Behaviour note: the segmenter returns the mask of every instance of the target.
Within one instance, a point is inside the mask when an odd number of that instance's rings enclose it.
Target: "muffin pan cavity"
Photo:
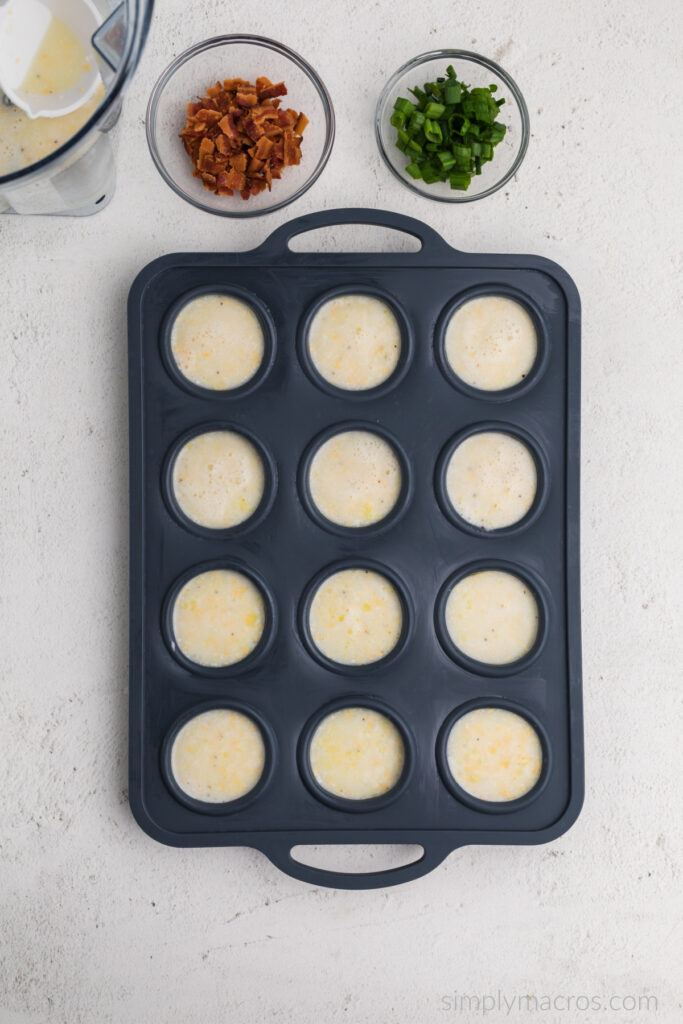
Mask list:
[[[162,483],[166,504],[170,512],[186,529],[211,539],[227,538],[254,528],[266,517],[274,502],[277,483],[277,470],[275,460],[257,436],[243,427],[224,422],[213,422],[193,428],[175,441],[166,458],[162,473]]]
[[[459,294],[446,305],[439,318],[435,335],[435,355],[443,374],[464,395],[481,401],[500,402],[521,397],[537,384],[545,371],[550,355],[546,319],[529,292],[502,284],[477,286]]]
[[[130,798],[134,814],[147,833],[170,846],[253,846],[289,875],[317,884],[359,889],[393,884],[423,875],[459,846],[478,843],[533,844],[557,837],[579,813],[583,789],[578,537],[579,299],[565,271],[540,257],[458,253],[421,222],[381,211],[349,210],[310,215],[281,226],[253,252],[170,255],[143,269],[129,296],[131,493]],[[458,310],[486,295],[504,298],[522,308],[509,330],[494,332],[493,352],[510,336],[525,358],[517,381],[493,391],[474,386],[453,372],[446,353],[448,323]],[[212,373],[181,371],[173,353],[173,326],[191,302],[221,295],[194,308],[221,319],[227,306],[243,315],[250,355],[239,373],[217,348],[186,345],[184,366],[195,366],[200,348],[224,388],[211,388]],[[340,223],[372,223],[408,232],[422,242],[418,253],[350,254],[291,252],[287,241],[297,233]],[[394,870],[363,874],[324,871],[292,858],[293,847],[327,843],[417,843],[425,855]],[[488,759],[477,755],[477,729],[492,737]],[[515,331],[533,325],[535,355]],[[495,402],[505,402],[505,416],[491,418]]]
[[[447,442],[438,459],[434,480],[437,499],[445,515],[457,527],[476,536],[499,537],[521,532],[535,522],[547,502],[550,484],[548,459],[538,441],[526,431],[511,423],[487,421],[468,426]]]
[[[320,709],[306,725],[299,744],[298,758],[301,775],[313,795],[337,810],[353,813],[379,810],[395,800],[408,783],[412,771],[414,756],[412,739],[405,724],[391,707],[372,698],[349,696]]]
[[[326,668],[348,675],[360,675],[386,666],[398,656],[408,640],[413,619],[412,605],[405,584],[388,566],[369,560],[353,559],[326,567],[311,580],[304,593],[299,610],[299,627],[302,638],[310,654]]]
[[[412,475],[409,461],[404,449],[390,433],[376,424],[358,421],[337,424],[316,437],[306,450],[300,465],[298,476],[300,498],[309,515],[323,528],[350,537],[377,533],[393,526],[405,510],[412,491]]]
[[[497,560],[483,560],[460,568],[449,577],[439,593],[435,610],[435,625],[437,634],[446,653],[463,668],[479,675],[506,677],[528,668],[542,652],[548,631],[549,605],[543,584],[529,570],[514,564]]]
[[[180,717],[174,724],[164,740],[161,757],[162,772],[167,786],[174,798],[186,806],[203,814],[220,815],[242,810],[260,795],[268,784],[275,766],[275,739],[272,730],[255,709],[238,702],[213,702],[197,706]]]
[[[397,385],[404,375],[412,358],[413,336],[410,321],[399,302],[391,294],[360,284],[335,289],[318,297],[306,312],[299,326],[298,349],[301,364],[313,383],[333,396],[360,399],[366,398],[375,399]]]
[[[530,715],[524,707],[497,697],[472,701],[453,711],[444,722],[437,741],[437,764],[445,785],[457,800],[484,813],[508,813],[531,803],[542,791],[549,777],[551,753],[546,731],[538,719]]]
[[[217,286],[213,288],[199,287],[181,296],[168,310],[161,333],[161,354],[168,372],[178,384],[191,393],[203,398],[239,398],[257,388],[269,371],[274,359],[275,337],[273,321],[267,305],[250,291],[236,287]]]
[[[179,663],[194,672],[212,676],[230,675],[247,670],[264,655],[273,639],[277,621],[276,605],[268,585],[250,567],[235,561],[222,560],[193,567],[181,576],[170,589],[164,604],[162,624],[167,646]]]

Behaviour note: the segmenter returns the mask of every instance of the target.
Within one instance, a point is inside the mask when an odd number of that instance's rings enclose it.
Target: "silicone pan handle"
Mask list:
[[[363,890],[388,887],[410,881],[427,874],[437,867],[454,848],[453,843],[440,843],[435,836],[426,837],[424,841],[420,841],[423,851],[422,856],[406,864],[393,868],[372,872],[341,872],[320,868],[305,864],[292,857],[291,850],[295,844],[283,837],[269,836],[268,841],[259,844],[259,848],[275,866],[289,876],[316,886],[352,890]]]
[[[393,212],[366,208],[340,208],[310,214],[295,218],[274,230],[258,249],[259,255],[278,257],[286,256],[291,260],[298,257],[303,261],[310,262],[310,253],[294,253],[289,247],[289,241],[296,235],[324,227],[340,225],[366,224],[379,226],[407,233],[420,241],[422,246],[421,254],[428,259],[432,257],[437,258],[455,252],[435,230],[417,219]],[[356,260],[359,254],[355,253]]]

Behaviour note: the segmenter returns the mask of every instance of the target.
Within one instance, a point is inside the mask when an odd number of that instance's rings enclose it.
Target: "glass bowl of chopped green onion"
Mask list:
[[[527,149],[530,132],[528,111],[523,96],[513,79],[493,61],[473,52],[460,50],[436,50],[417,56],[397,70],[385,85],[377,104],[375,130],[380,153],[392,173],[407,187],[418,194],[440,202],[468,202],[492,194],[508,182],[520,167]]]

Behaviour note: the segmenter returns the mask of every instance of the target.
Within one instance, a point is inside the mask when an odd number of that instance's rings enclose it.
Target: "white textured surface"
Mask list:
[[[0,1024],[143,1024],[283,1021],[430,1022],[479,1016],[446,1009],[441,997],[454,993],[623,996],[653,993],[660,1009],[539,1012],[488,1010],[489,1020],[677,1022],[681,1017],[675,951],[682,938],[677,820],[680,816],[681,319],[680,70],[681,7],[670,0],[568,0],[354,3],[326,0],[263,4],[160,0],[149,42],[119,125],[119,189],[108,210],[84,221],[7,218],[0,221],[4,286],[0,321],[2,433],[0,779]],[[583,600],[588,788],[584,813],[569,834],[548,847],[463,849],[428,877],[397,889],[359,894],[315,889],[287,878],[251,850],[172,850],[154,844],[134,825],[126,801],[127,442],[125,296],[137,269],[161,253],[180,249],[252,247],[285,218],[327,206],[367,204],[415,214],[463,250],[536,252],[558,260],[575,277],[583,298]],[[190,209],[166,190],[147,156],[143,130],[144,105],[154,80],[173,55],[204,36],[240,29],[274,35],[304,53],[325,77],[337,108],[338,138],[330,164],[317,185],[289,211],[250,223],[227,223]],[[380,165],[372,134],[373,101],[389,72],[414,53],[441,45],[468,47],[499,59],[518,81],[529,103],[534,137],[518,180],[489,200],[448,210],[410,196]]]

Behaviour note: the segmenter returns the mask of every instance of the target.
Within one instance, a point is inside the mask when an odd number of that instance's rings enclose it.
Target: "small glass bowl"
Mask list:
[[[151,155],[160,174],[177,195],[202,210],[225,217],[246,217],[262,215],[282,208],[300,197],[319,177],[331,153],[335,131],[335,117],[330,97],[324,84],[312,67],[298,54],[274,40],[254,35],[224,35],[203,41],[186,50],[165,69],[151,93],[146,116],[146,134]],[[282,179],[273,181],[272,192],[265,191],[245,201],[239,196],[219,196],[205,189],[200,179],[192,177],[193,166],[178,135],[186,122],[186,105],[205,93],[206,88],[226,78],[240,77],[253,82],[260,76],[266,76],[276,83],[284,80],[288,91],[283,104],[304,113],[310,120],[303,136],[301,164],[283,169]]]
[[[521,92],[511,77],[496,63],[474,52],[459,50],[436,50],[419,55],[398,69],[386,84],[378,100],[375,119],[375,133],[381,156],[394,175],[413,192],[439,202],[469,202],[490,195],[502,187],[519,170],[528,146],[530,131],[528,110]],[[501,108],[500,119],[507,127],[506,135],[495,148],[493,160],[483,165],[481,175],[473,176],[467,192],[453,191],[447,181],[430,184],[411,178],[404,169],[411,159],[396,147],[397,130],[390,123],[395,101],[400,97],[412,98],[408,89],[445,76],[447,67],[452,64],[459,79],[472,87],[483,87],[493,84],[498,86],[497,99],[503,98],[507,101]]]

